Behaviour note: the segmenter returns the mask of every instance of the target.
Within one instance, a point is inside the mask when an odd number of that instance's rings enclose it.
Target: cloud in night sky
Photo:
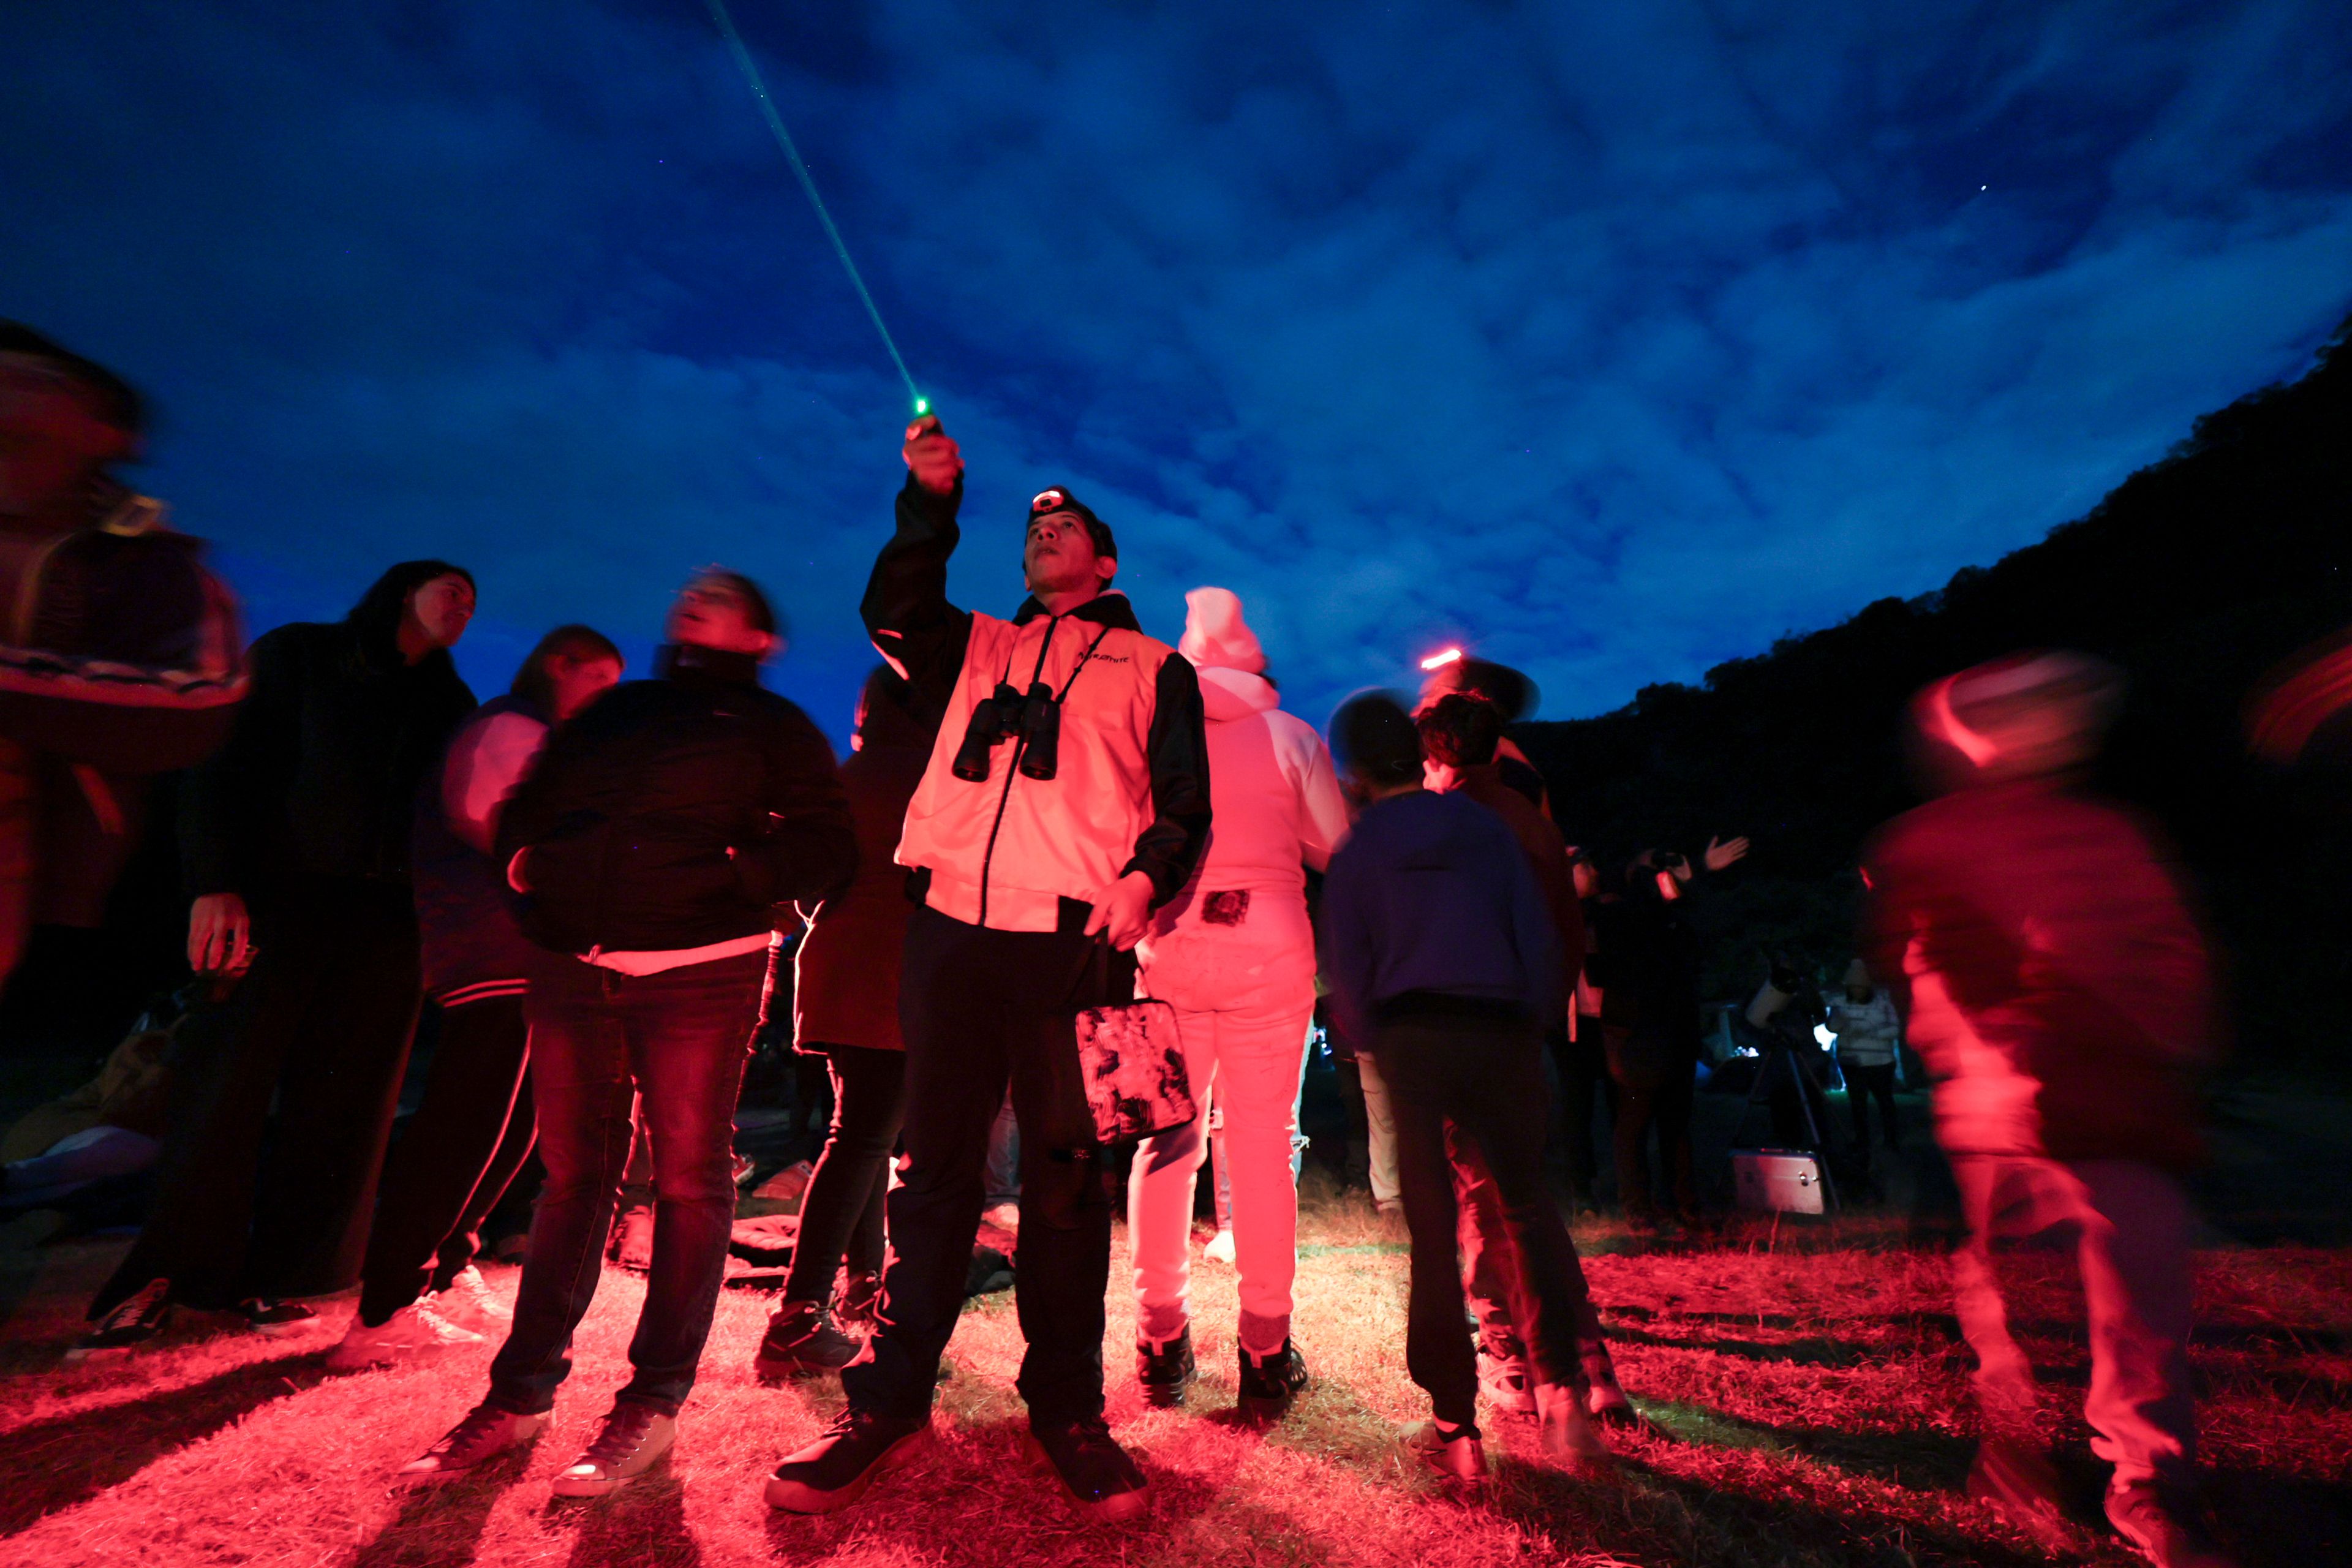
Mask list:
[[[1538,676],[1550,717],[1589,713],[2035,540],[2184,435],[2195,415],[2304,366],[2352,305],[2352,47],[2338,0],[2214,5],[790,5],[737,0],[737,14],[908,357],[971,464],[959,600],[1008,611],[1025,498],[1066,481],[1118,526],[1145,624],[1173,639],[1186,587],[1213,581],[1242,593],[1297,708],[1318,720],[1340,690],[1403,677],[1412,654],[1454,637]],[[904,395],[699,3],[144,6],[38,1],[13,10],[0,104],[0,312],[29,320],[138,379],[164,410],[149,483],[223,552],[258,622],[336,613],[391,559],[446,553],[482,576],[484,616],[463,662],[490,689],[543,626],[576,617],[643,639],[693,565],[724,559],[774,584],[797,629],[777,680],[838,735],[866,663],[854,603],[887,525]]]

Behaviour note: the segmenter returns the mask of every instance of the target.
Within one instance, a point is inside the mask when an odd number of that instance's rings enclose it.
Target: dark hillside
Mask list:
[[[2352,335],[2342,331],[2312,371],[2204,417],[2171,456],[2126,479],[2090,514],[1988,568],[1964,569],[1938,594],[1873,604],[1844,623],[1710,670],[1702,685],[1646,687],[1628,708],[1593,720],[1520,725],[1514,733],[1549,777],[1564,830],[1611,857],[1661,841],[1693,850],[1712,833],[1753,835],[1754,857],[1714,889],[1698,911],[1715,938],[1710,989],[1727,995],[1760,979],[1759,948],[1785,944],[1822,963],[1842,963],[1850,948],[1856,851],[1872,827],[1915,800],[1900,754],[1901,709],[1910,694],[1930,679],[2020,647],[2068,646],[2104,655],[2129,670],[2134,689],[2105,769],[2107,788],[2152,810],[2179,843],[2235,969],[2243,1055],[2271,1060],[2339,1055],[2337,1019],[2352,984],[2352,770],[2321,759],[2284,774],[2252,761],[2242,740],[2242,708],[2265,671],[2352,620]]]

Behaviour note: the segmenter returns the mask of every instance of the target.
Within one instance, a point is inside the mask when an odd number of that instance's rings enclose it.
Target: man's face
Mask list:
[[[675,644],[709,647],[716,650],[764,656],[774,643],[773,636],[759,629],[752,620],[750,605],[734,587],[720,578],[704,577],[690,582],[676,600],[667,620],[667,637]]]
[[[1024,563],[1025,585],[1033,595],[1065,594],[1099,589],[1109,583],[1117,569],[1116,558],[1098,556],[1085,520],[1071,510],[1041,513],[1030,520],[1024,542]]]
[[[0,515],[24,516],[42,511],[75,495],[99,466],[130,454],[132,437],[101,419],[82,388],[68,377],[13,368],[0,371]]]
[[[409,615],[424,633],[428,646],[444,649],[454,647],[462,637],[475,610],[475,589],[461,576],[445,575],[429,580],[412,592],[409,600]]]

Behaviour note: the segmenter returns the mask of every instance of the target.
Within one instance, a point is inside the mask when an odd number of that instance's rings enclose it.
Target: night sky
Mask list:
[[[1293,707],[1318,722],[1347,689],[1409,679],[1412,658],[1453,638],[1537,675],[1549,718],[1590,714],[2032,541],[2185,435],[2194,416],[2304,367],[2352,306],[2352,26],[2343,2],[2053,5],[1730,0],[1565,5],[734,3],[737,16],[912,368],[971,464],[958,601],[1009,613],[1027,496],[1066,482],[1116,526],[1146,629],[1174,640],[1184,588],[1213,582],[1242,594]],[[696,564],[725,561],[770,583],[793,622],[794,648],[771,678],[838,737],[867,665],[855,600],[888,525],[906,396],[700,1],[172,5],[11,0],[0,25],[0,308],[123,371],[160,405],[151,463],[134,476],[218,549],[258,628],[341,613],[391,560],[441,553],[478,574],[482,611],[460,662],[487,695],[546,625],[584,618],[642,655],[669,594]]]

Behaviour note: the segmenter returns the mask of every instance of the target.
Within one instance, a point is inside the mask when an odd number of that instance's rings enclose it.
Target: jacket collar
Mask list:
[[[656,650],[654,662],[655,677],[688,686],[757,686],[761,660],[755,655],[715,649],[696,645],[663,644]]]
[[[1139,632],[1140,628],[1126,595],[1115,589],[1109,589],[1069,613],[1064,618],[1086,621],[1107,626]],[[1013,616],[1014,626],[1024,626],[1046,613],[1034,595],[1025,599]]]

